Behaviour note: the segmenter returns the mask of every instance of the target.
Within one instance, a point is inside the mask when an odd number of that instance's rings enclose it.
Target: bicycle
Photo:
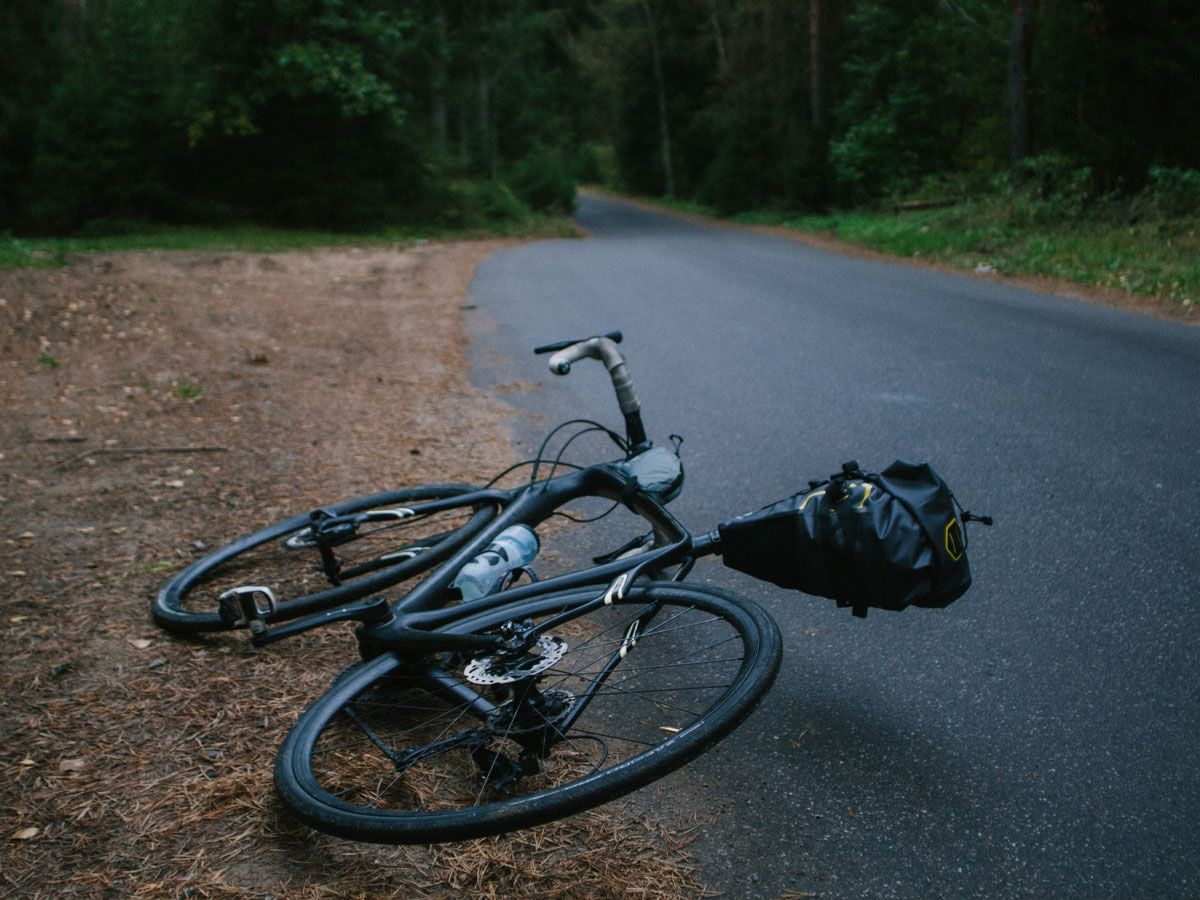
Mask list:
[[[673,478],[666,451],[648,441],[627,369],[612,334],[545,346],[552,371],[566,375],[574,361],[592,356],[606,363],[625,419],[624,458],[555,476],[562,452],[546,478],[538,480],[539,452],[528,484],[516,490],[456,485],[409,489],[421,502],[397,500],[404,491],[364,498],[288,519],[217,551],[176,576],[155,598],[155,618],[176,629],[247,628],[259,647],[334,621],[354,620],[362,660],[346,669],[288,732],[275,762],[275,783],[282,798],[306,824],[338,836],[387,843],[434,842],[482,837],[547,822],[617,798],[679,767],[734,730],[772,685],[781,661],[781,636],[772,618],[755,603],[729,592],[684,582],[697,559],[721,553],[718,530],[694,537],[664,506],[682,487],[682,467]],[[580,497],[601,497],[625,506],[650,526],[650,532],[584,569],[462,600],[452,586],[459,571],[510,525],[536,526]],[[315,551],[330,588],[284,600],[262,583],[223,587],[215,609],[187,612],[182,603],[213,571],[266,543],[283,544],[288,552]],[[355,579],[338,581],[347,570],[332,551],[362,541],[393,544],[357,563]],[[396,582],[422,573],[426,577],[393,603],[375,594],[374,579]],[[397,533],[397,524],[430,523],[449,514],[458,517],[421,539]]]
[[[422,574],[445,561],[474,537],[485,545],[503,526],[492,528],[498,514],[512,503],[520,491],[460,484],[433,484],[359,497],[309,511],[252,532],[192,563],[160,588],[151,609],[157,623],[171,632],[187,635],[249,627],[257,633],[268,624],[298,619],[366,597]],[[578,423],[607,432],[625,452],[626,463],[655,448],[646,436],[629,373],[614,345],[622,340],[620,331],[595,337],[584,353],[606,354],[628,433],[624,440],[591,420],[573,420],[552,431],[535,459],[503,471],[493,483],[522,465],[534,465],[528,483],[536,483],[539,463],[552,462],[551,475],[559,467],[577,468],[561,459],[571,438],[553,461],[540,459],[548,441],[563,427]],[[588,342],[564,341],[536,348],[536,354],[555,353],[551,369],[566,375],[574,359],[563,358],[562,351]],[[319,566],[308,565],[312,551],[318,556]],[[682,469],[679,483],[671,487],[673,498],[682,485]]]

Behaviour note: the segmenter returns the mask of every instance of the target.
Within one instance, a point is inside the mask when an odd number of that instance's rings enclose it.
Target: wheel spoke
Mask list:
[[[768,658],[758,658],[762,634],[749,632],[749,616],[724,594],[675,585],[637,588],[631,598],[563,618],[571,603],[588,604],[596,595],[586,590],[528,600],[526,612],[514,607],[514,621],[532,620],[532,631],[564,641],[564,655],[545,671],[507,683],[504,656],[491,659],[486,670],[494,685],[472,685],[480,666],[436,664],[445,676],[458,679],[493,712],[482,715],[477,701],[456,697],[447,681],[445,690],[427,691],[412,677],[381,676],[376,682],[364,681],[357,696],[336,695],[348,715],[320,718],[315,736],[285,743],[292,765],[312,776],[281,792],[301,791],[309,820],[324,821],[327,796],[330,821],[365,814],[353,831],[401,841],[408,828],[417,840],[462,839],[494,832],[508,815],[539,822],[621,794],[623,784],[641,783],[647,766],[660,773],[661,760],[681,760],[720,735],[768,685],[778,659],[778,638]],[[555,622],[539,633],[538,620]]]

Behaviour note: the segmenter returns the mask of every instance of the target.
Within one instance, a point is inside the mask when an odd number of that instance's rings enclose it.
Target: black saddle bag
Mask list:
[[[784,587],[834,599],[863,617],[869,607],[898,611],[910,606],[945,607],[966,592],[971,583],[964,524],[972,519],[991,525],[990,518],[963,512],[945,482],[927,465],[897,461],[879,474],[863,473],[856,462],[844,463],[842,472],[825,482],[810,482],[810,489],[750,514],[719,524],[721,550],[725,565]]]

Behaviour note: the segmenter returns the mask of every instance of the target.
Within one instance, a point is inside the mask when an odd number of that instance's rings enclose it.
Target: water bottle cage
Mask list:
[[[495,593],[512,587],[519,579],[524,574],[532,584],[540,580],[533,568],[529,566],[518,566],[508,571],[495,588],[490,593]]]

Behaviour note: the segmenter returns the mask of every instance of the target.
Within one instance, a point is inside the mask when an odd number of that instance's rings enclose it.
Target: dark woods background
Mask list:
[[[1155,189],[1161,197],[1199,198],[1200,122],[1200,4],[1193,0],[740,0],[414,0],[0,0],[0,231],[48,232],[129,227],[132,223],[242,221],[344,228],[415,222],[470,226],[569,208],[577,181],[605,182],[638,192],[696,199],[726,212],[767,207],[805,211],[903,196],[1022,189],[1076,200]]]

